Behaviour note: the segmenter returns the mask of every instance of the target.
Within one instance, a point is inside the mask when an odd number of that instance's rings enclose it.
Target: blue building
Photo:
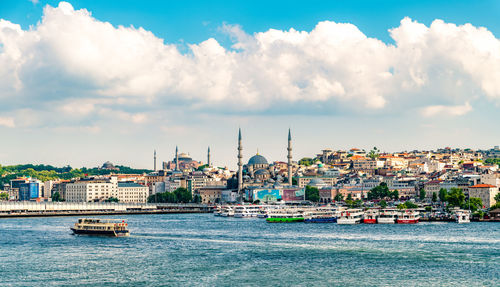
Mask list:
[[[19,200],[22,201],[28,201],[34,199],[41,197],[40,196],[41,183],[37,181],[29,181],[31,182],[24,183],[20,183],[19,186]]]

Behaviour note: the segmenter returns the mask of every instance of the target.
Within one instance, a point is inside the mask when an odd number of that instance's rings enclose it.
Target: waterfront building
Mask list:
[[[205,187],[201,187],[197,192],[199,195],[201,199],[201,203],[206,204],[212,204],[221,203],[222,201],[223,196],[222,195],[226,189],[226,187],[224,186],[207,186]]]
[[[128,203],[147,203],[147,198],[149,194],[148,187],[143,185],[132,182],[117,182],[117,197],[119,202]]]
[[[116,177],[111,177],[111,179],[84,179],[66,184],[66,195],[65,200],[68,202],[96,202],[103,201],[112,197],[117,198],[118,194],[117,195],[118,183]]]
[[[298,177],[297,180],[298,186],[299,188],[303,188],[308,185],[314,184],[318,185],[320,183],[321,187],[326,186],[332,186],[336,185],[338,178],[336,177],[329,177],[325,176],[321,177],[311,176],[304,176],[302,177]]]
[[[492,205],[496,204],[496,200],[494,198],[499,192],[499,188],[496,186],[491,185],[487,184],[475,184],[477,185],[469,186],[467,190],[469,195],[469,197],[476,197],[481,199],[484,207],[489,209]]]
[[[38,180],[34,179],[30,179],[28,182],[22,183],[19,184],[19,200],[21,201],[38,200],[41,196],[42,183]]]

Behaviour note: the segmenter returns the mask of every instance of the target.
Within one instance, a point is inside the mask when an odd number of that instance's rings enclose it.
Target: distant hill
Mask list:
[[[61,179],[72,179],[72,178],[96,175],[104,175],[113,173],[130,174],[139,174],[152,172],[151,170],[145,169],[135,169],[128,167],[119,165],[115,166],[118,170],[110,170],[95,168],[86,168],[74,169],[70,166],[60,167],[56,167],[49,165],[42,165],[24,164],[22,165],[0,166],[0,185],[11,182],[9,181],[18,177],[29,176],[43,181]]]

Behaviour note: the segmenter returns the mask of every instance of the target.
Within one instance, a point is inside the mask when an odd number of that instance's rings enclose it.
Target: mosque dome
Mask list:
[[[269,171],[268,171],[264,169],[260,169],[256,171],[255,174],[256,175],[268,175],[270,174]]]
[[[315,178],[310,181],[309,181],[308,185],[313,186],[320,186],[325,185],[324,181],[318,178]]]
[[[268,164],[268,162],[266,158],[262,156],[257,154],[258,155],[255,155],[249,159],[248,164],[249,165],[267,164]]]
[[[183,153],[181,153],[178,155],[179,161],[192,161],[192,158],[188,155],[190,154]]]

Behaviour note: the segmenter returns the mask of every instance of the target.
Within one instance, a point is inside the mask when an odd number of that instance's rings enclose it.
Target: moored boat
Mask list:
[[[465,223],[470,223],[470,211],[466,210],[457,210],[455,214],[455,221],[460,224]]]
[[[415,224],[419,222],[420,217],[418,212],[414,210],[408,209],[407,210],[399,211],[398,214],[396,222],[399,224]]]
[[[244,218],[257,217],[260,213],[260,206],[247,206],[241,205],[243,206],[236,206],[234,209],[234,217],[237,218]]]
[[[234,216],[234,209],[230,206],[227,206],[223,207],[221,212],[220,215],[220,216],[225,217],[230,217]]]
[[[330,208],[313,208],[303,212],[304,220],[304,222],[309,223],[332,223],[337,222],[337,218],[334,210]]]
[[[395,224],[396,222],[397,215],[397,211],[393,209],[385,209],[381,210],[377,219],[377,223],[380,224]]]
[[[339,218],[337,219],[337,223],[340,224],[357,224],[361,223],[363,215],[363,212],[359,209],[347,209],[349,210],[342,211]]]
[[[368,224],[376,224],[377,222],[378,210],[370,209],[371,210],[367,210],[364,214],[363,221],[363,223]]]
[[[121,219],[110,219],[88,218],[80,218],[71,229],[74,234],[89,235],[99,235],[116,237],[120,237],[129,236],[130,234],[128,229],[128,225],[125,220]]]
[[[281,210],[277,210],[270,212],[269,212],[268,216],[266,219],[267,222],[272,223],[284,223],[303,222],[304,220],[304,216],[302,211],[297,209],[279,209]]]

